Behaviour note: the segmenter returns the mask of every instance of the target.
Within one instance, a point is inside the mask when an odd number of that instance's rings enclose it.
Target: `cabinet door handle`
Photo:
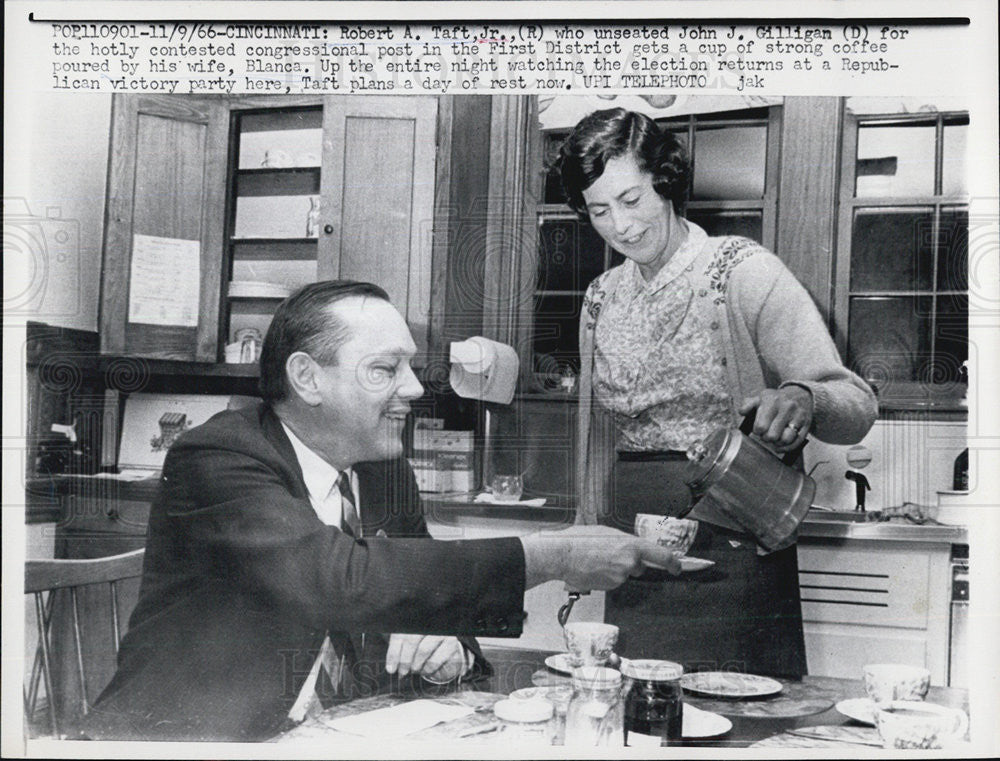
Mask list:
[[[334,227],[330,224],[325,224],[323,230],[326,235],[332,235],[334,231]]]

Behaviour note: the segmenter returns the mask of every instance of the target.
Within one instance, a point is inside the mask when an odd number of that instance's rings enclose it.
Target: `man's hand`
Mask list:
[[[756,408],[755,422],[753,432],[762,440],[779,452],[787,452],[801,445],[810,429],[813,417],[813,401],[811,392],[802,386],[788,385],[778,389],[765,389],[760,396],[746,399],[739,409],[740,414],[745,415]]]
[[[531,587],[552,579],[561,579],[576,590],[608,590],[619,586],[630,576],[640,575],[645,568],[643,560],[675,575],[680,573],[680,563],[675,553],[650,541],[604,526],[573,526],[560,531],[538,533],[521,537],[526,563],[526,587]]]
[[[431,681],[442,683],[452,681],[465,673],[468,664],[464,647],[456,637],[413,634],[401,634],[395,633],[390,635],[386,659],[386,669],[390,674],[398,672],[401,677],[414,672]]]

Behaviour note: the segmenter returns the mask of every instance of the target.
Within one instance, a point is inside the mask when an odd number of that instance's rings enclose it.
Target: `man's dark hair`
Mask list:
[[[585,221],[590,220],[582,193],[603,174],[609,160],[632,154],[639,169],[652,175],[653,187],[660,196],[671,202],[677,215],[683,214],[691,171],[686,149],[673,133],[663,129],[649,116],[619,108],[594,112],[583,118],[562,144],[558,161],[562,184],[570,206]]]
[[[285,365],[289,356],[298,350],[307,353],[322,365],[334,364],[337,349],[348,339],[348,329],[328,307],[348,297],[367,296],[390,302],[388,294],[380,287],[371,283],[345,280],[313,282],[300,288],[278,306],[266,335],[261,349],[259,390],[264,401],[273,403],[287,399],[291,391],[286,376]]]

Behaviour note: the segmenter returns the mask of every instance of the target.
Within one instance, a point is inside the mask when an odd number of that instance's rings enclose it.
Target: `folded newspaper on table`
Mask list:
[[[387,737],[402,737],[443,722],[453,721],[475,712],[471,706],[444,704],[433,700],[420,699],[394,706],[374,710],[337,719],[329,722],[329,726],[338,731],[375,739],[381,739]]]

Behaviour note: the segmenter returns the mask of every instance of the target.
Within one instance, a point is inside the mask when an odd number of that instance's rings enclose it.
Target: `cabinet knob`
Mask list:
[[[330,224],[326,224],[323,229],[325,234],[328,235],[332,235],[334,231],[334,227]]]

